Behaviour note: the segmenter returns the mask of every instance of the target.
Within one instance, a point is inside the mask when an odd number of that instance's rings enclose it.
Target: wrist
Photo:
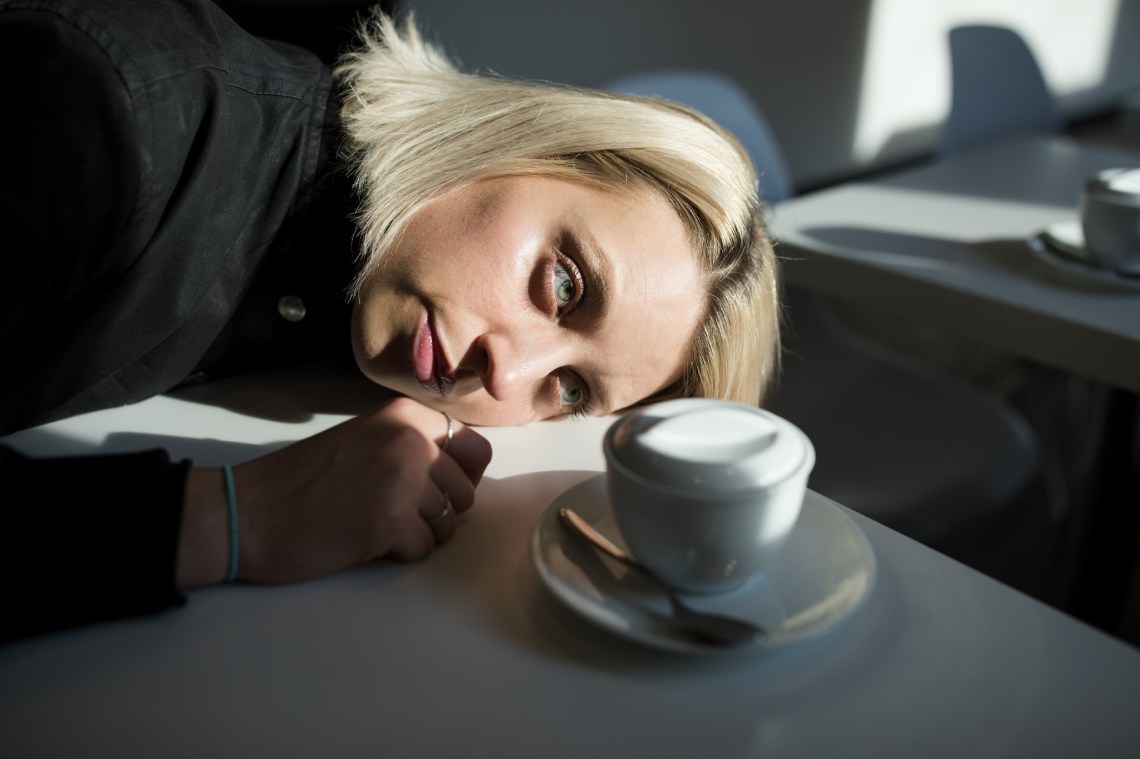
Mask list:
[[[221,469],[195,467],[190,470],[185,485],[183,514],[179,542],[176,580],[179,588],[191,588],[220,583],[226,579],[229,563],[229,538],[228,509],[225,480]]]

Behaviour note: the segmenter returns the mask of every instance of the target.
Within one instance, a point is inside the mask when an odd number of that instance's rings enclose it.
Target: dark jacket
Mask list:
[[[0,372],[0,434],[100,408],[139,401],[206,374],[225,373],[323,354],[350,356],[344,288],[351,273],[351,230],[345,217],[351,200],[336,166],[337,102],[328,69],[306,50],[252,38],[207,0],[0,0],[0,75],[6,108],[0,123],[0,351],[7,371]],[[186,462],[170,463],[163,451],[124,457],[35,461],[0,447],[0,471],[6,492],[4,534],[0,534],[0,587],[26,604],[23,622],[9,612],[0,639],[105,616],[150,611],[180,602],[173,575]],[[9,498],[22,487],[35,494],[34,505]]]

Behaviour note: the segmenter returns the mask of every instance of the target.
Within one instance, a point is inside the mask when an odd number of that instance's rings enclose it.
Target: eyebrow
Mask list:
[[[610,309],[612,302],[614,274],[612,260],[593,235],[585,227],[578,227],[570,231],[570,236],[579,252],[581,263],[589,272],[587,296],[584,304],[589,311],[592,330],[602,329],[610,314]],[[612,413],[611,399],[606,385],[592,376],[585,379],[590,388],[591,408],[592,414],[605,415]]]

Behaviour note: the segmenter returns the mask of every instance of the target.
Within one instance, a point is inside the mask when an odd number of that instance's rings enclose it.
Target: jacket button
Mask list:
[[[290,322],[298,322],[304,319],[306,315],[306,308],[304,303],[298,296],[287,295],[280,298],[277,305],[278,312],[281,317]]]

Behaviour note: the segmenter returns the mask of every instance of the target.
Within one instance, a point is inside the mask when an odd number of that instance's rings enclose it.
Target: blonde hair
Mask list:
[[[659,191],[675,208],[690,234],[704,273],[708,300],[705,314],[693,337],[690,359],[679,380],[654,398],[701,395],[758,404],[774,379],[779,361],[779,284],[776,260],[757,198],[757,178],[746,153],[729,133],[699,113],[671,102],[582,88],[460,72],[437,48],[423,41],[410,15],[399,27],[388,15],[377,11],[360,29],[360,45],[341,59],[333,73],[343,88],[344,156],[362,201],[358,219],[364,257],[354,294],[417,211],[446,193],[483,179],[522,174],[553,176],[619,191],[645,186]]]

